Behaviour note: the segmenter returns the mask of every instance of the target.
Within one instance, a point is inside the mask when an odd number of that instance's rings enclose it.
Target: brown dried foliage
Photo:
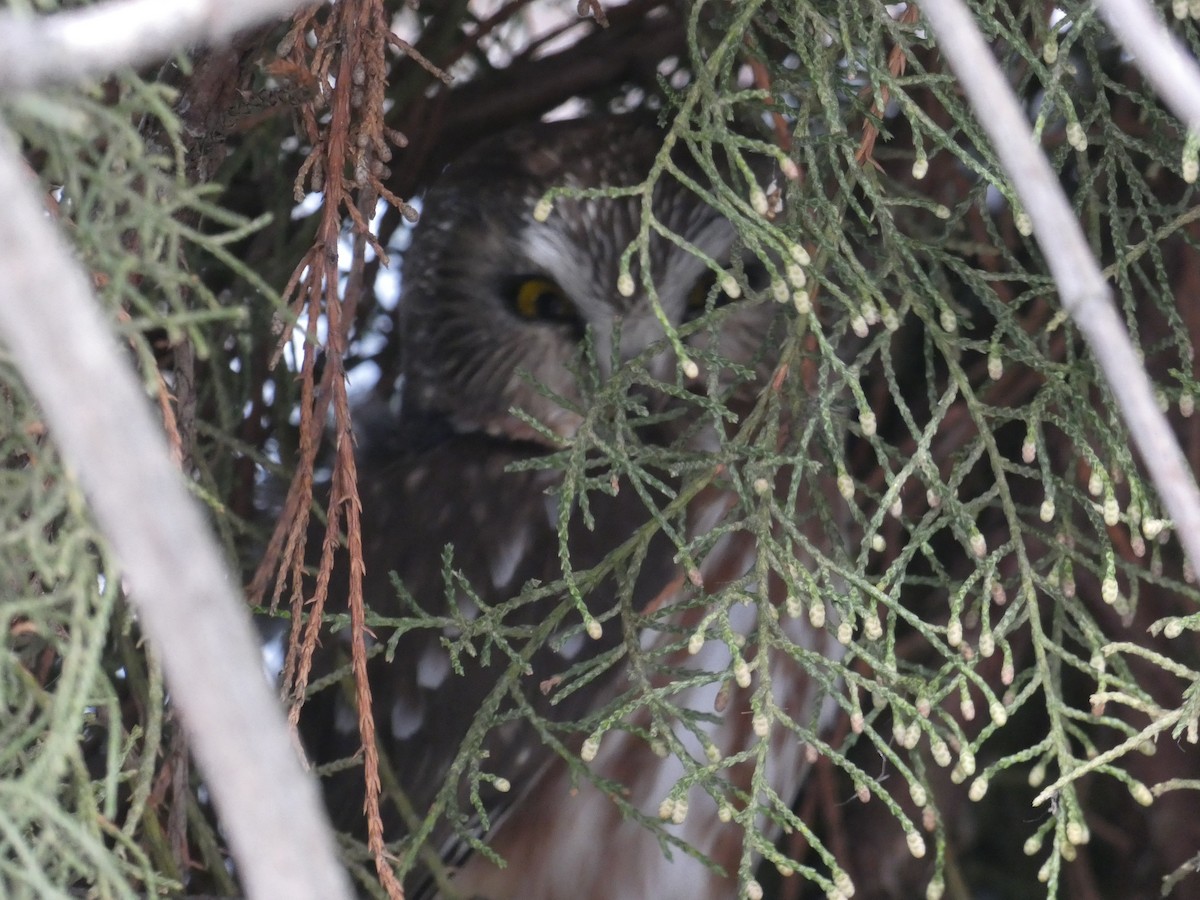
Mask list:
[[[368,227],[379,197],[407,216],[416,217],[410,206],[384,186],[393,147],[405,144],[402,136],[386,127],[383,116],[388,69],[386,48],[396,44],[382,0],[358,0],[301,13],[277,48],[281,64],[318,90],[298,111],[303,133],[312,148],[296,177],[295,196],[298,203],[308,190],[325,194],[315,243],[296,267],[283,295],[295,320],[306,316],[308,327],[301,366],[300,454],[285,508],[249,592],[259,597],[273,580],[272,608],[279,602],[286,583],[290,588],[292,630],[282,682],[292,724],[297,722],[318,640],[336,554],[344,539],[349,558],[347,595],[351,619],[351,651],[363,754],[368,842],[382,884],[392,898],[403,898],[403,890],[389,863],[379,811],[379,763],[366,661],[362,544],[352,425],[344,364],[368,246],[382,259],[386,253]],[[333,472],[327,519],[313,595],[306,597],[304,572],[315,466],[330,405],[333,411]],[[339,297],[338,243],[344,218],[351,222],[353,246],[347,290]],[[317,324],[323,317],[328,324],[324,370],[317,381]],[[306,36],[315,36],[311,50]]]
[[[278,521],[247,590],[251,602],[276,608],[286,593],[292,621],[282,687],[293,724],[299,718],[333,576],[349,578],[345,589],[351,618],[350,643],[363,757],[368,841],[382,885],[394,899],[404,895],[388,861],[379,813],[380,777],[366,659],[361,526],[345,360],[361,297],[387,256],[383,243],[401,219],[415,220],[416,212],[398,193],[412,189],[463,135],[450,134],[445,121],[417,130],[426,143],[407,155],[400,179],[390,169],[393,151],[409,145],[403,131],[384,120],[389,77],[416,95],[402,110],[404,124],[447,115],[448,107],[463,104],[469,111],[457,117],[475,139],[565,100],[580,83],[540,78],[528,70],[563,64],[564,54],[535,60],[533,45],[509,67],[518,71],[496,121],[480,123],[469,91],[424,93],[431,78],[449,85],[444,68],[477,50],[479,42],[529,4],[521,0],[505,5],[433,62],[389,29],[390,13],[381,0],[351,0],[331,6],[317,6],[297,15],[263,71],[284,86],[271,92],[231,91],[230,61],[238,58],[243,74],[261,40],[248,41],[242,54],[233,49],[210,68],[213,103],[204,105],[221,124],[210,128],[205,157],[216,156],[226,134],[250,128],[279,111],[293,111],[299,133],[310,147],[292,188],[297,203],[310,191],[324,193],[314,243],[297,263],[283,293],[289,315],[276,323],[280,338],[269,367],[278,365],[294,322],[307,322],[298,375],[300,420],[296,464]],[[314,475],[324,442],[332,444],[332,478],[315,577],[305,577],[311,554]],[[600,69],[604,83],[624,77],[626,57],[635,53],[650,67],[659,57],[660,45],[639,40]],[[351,254],[345,287],[339,292],[338,240],[348,219],[351,233]],[[628,37],[654,3],[643,3],[618,18],[623,27],[610,40]],[[389,207],[380,240],[368,227],[381,198]],[[389,49],[416,63],[418,74],[389,59]],[[553,90],[522,100],[526,85],[553,86]],[[604,12],[598,4],[588,10],[603,24]],[[318,336],[318,321],[328,323],[324,342]],[[347,554],[348,566],[334,565],[339,553]],[[440,134],[441,149],[427,142]],[[368,247],[377,261],[367,266]]]

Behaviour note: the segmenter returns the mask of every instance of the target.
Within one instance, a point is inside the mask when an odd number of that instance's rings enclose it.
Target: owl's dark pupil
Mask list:
[[[705,313],[709,296],[712,292],[717,283],[717,275],[711,271],[707,271],[697,279],[689,293],[686,307],[684,311],[684,321],[692,321]],[[718,290],[714,299],[713,307],[718,308],[728,303],[730,299],[724,291]]]
[[[704,312],[707,298],[716,281],[715,274],[707,272],[699,278],[693,286],[689,294],[686,313],[688,317],[694,317]]]

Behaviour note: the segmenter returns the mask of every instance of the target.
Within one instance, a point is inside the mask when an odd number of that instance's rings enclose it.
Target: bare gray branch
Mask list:
[[[108,3],[37,18],[13,12],[0,12],[0,90],[8,91],[74,82],[106,74],[117,68],[141,65],[159,60],[169,53],[193,43],[220,43],[241,29],[288,14],[302,4],[302,0],[114,0]]]
[[[1170,108],[1182,119],[1193,133],[1200,134],[1200,67],[1180,41],[1170,34],[1162,20],[1149,5],[1139,0],[1097,0],[1097,8],[1121,43],[1134,58],[1134,62]]]
[[[314,783],[303,771],[289,736],[283,713],[263,676],[260,652],[245,609],[213,538],[169,457],[165,439],[144,395],[99,313],[86,278],[48,218],[9,133],[0,126],[0,194],[6,201],[0,224],[0,333],[42,406],[55,441],[89,497],[98,520],[119,558],[144,630],[160,654],[173,698],[228,834],[249,897],[327,900],[350,897],[346,875],[338,861]]]
[[[1032,137],[1030,125],[971,16],[961,0],[922,0],[921,8],[937,36],[939,49],[957,76],[1033,224],[1035,236],[1053,274],[1063,306],[1090,345],[1187,554],[1193,565],[1200,567],[1200,491],[1169,425],[1158,407],[1151,384],[1113,304],[1109,288],[1053,170]]]

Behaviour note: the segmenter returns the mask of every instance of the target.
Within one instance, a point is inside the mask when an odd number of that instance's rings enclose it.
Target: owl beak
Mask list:
[[[617,344],[621,363],[626,363],[643,355],[656,344],[662,344],[666,334],[660,322],[647,310],[644,314],[614,317],[612,331],[608,341],[597,341],[598,359],[606,377],[612,373],[609,369],[612,355],[612,342]],[[647,361],[647,368],[653,377],[660,380],[669,377],[673,356],[669,348],[664,346]]]
[[[675,355],[670,347],[664,347],[649,360],[647,367],[649,374],[655,379],[661,381],[674,381],[674,372],[676,361]]]
[[[572,441],[583,419],[576,413],[548,403],[545,407],[537,411],[537,417],[560,441],[548,440],[543,433],[533,428],[522,420],[507,414],[482,422],[483,430],[494,437],[540,444],[555,450]]]

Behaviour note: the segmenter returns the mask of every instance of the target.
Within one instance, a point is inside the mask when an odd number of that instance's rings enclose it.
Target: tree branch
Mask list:
[[[1191,132],[1200,135],[1200,67],[1180,41],[1169,32],[1163,21],[1148,4],[1135,0],[1097,0],[1096,4],[1102,16],[1118,39],[1134,58],[1134,63],[1172,110],[1184,121]]]
[[[91,77],[103,76],[116,68],[152,63],[174,50],[195,43],[221,43],[243,28],[288,14],[302,4],[302,0],[138,0],[115,0],[107,3],[41,17],[13,12],[0,12],[0,92],[76,82]]]
[[[0,333],[42,406],[56,442],[89,497],[100,525],[116,552],[144,630],[160,654],[173,699],[230,838],[241,877],[250,897],[348,898],[350,894],[313,782],[302,770],[280,708],[262,673],[261,655],[244,606],[212,536],[170,459],[163,432],[94,303],[86,278],[45,213],[9,132],[0,128],[0,192],[6,207],[0,228]]]
[[[300,766],[281,711],[262,674],[260,652],[244,606],[205,523],[170,460],[162,432],[92,299],[87,279],[47,217],[10,134],[0,126],[0,193],[7,205],[0,226],[0,332],[42,406],[58,446],[92,502],[97,519],[117,554],[144,631],[159,651],[177,709],[228,834],[243,885],[250,897],[350,898],[349,882],[338,860],[315,786]],[[295,0],[253,0],[165,3],[160,0],[133,0],[37,19],[0,14],[0,90],[66,82],[157,57],[191,40],[220,40],[240,28],[295,7]]]
[[[1200,492],[1167,420],[1157,406],[1151,384],[1112,301],[1110,290],[1055,174],[1031,134],[1030,125],[962,0],[922,0],[921,8],[937,36],[939,49],[957,76],[1033,224],[1034,233],[1058,287],[1062,304],[1089,344],[1164,505],[1174,521],[1175,530],[1193,566],[1200,567]]]

